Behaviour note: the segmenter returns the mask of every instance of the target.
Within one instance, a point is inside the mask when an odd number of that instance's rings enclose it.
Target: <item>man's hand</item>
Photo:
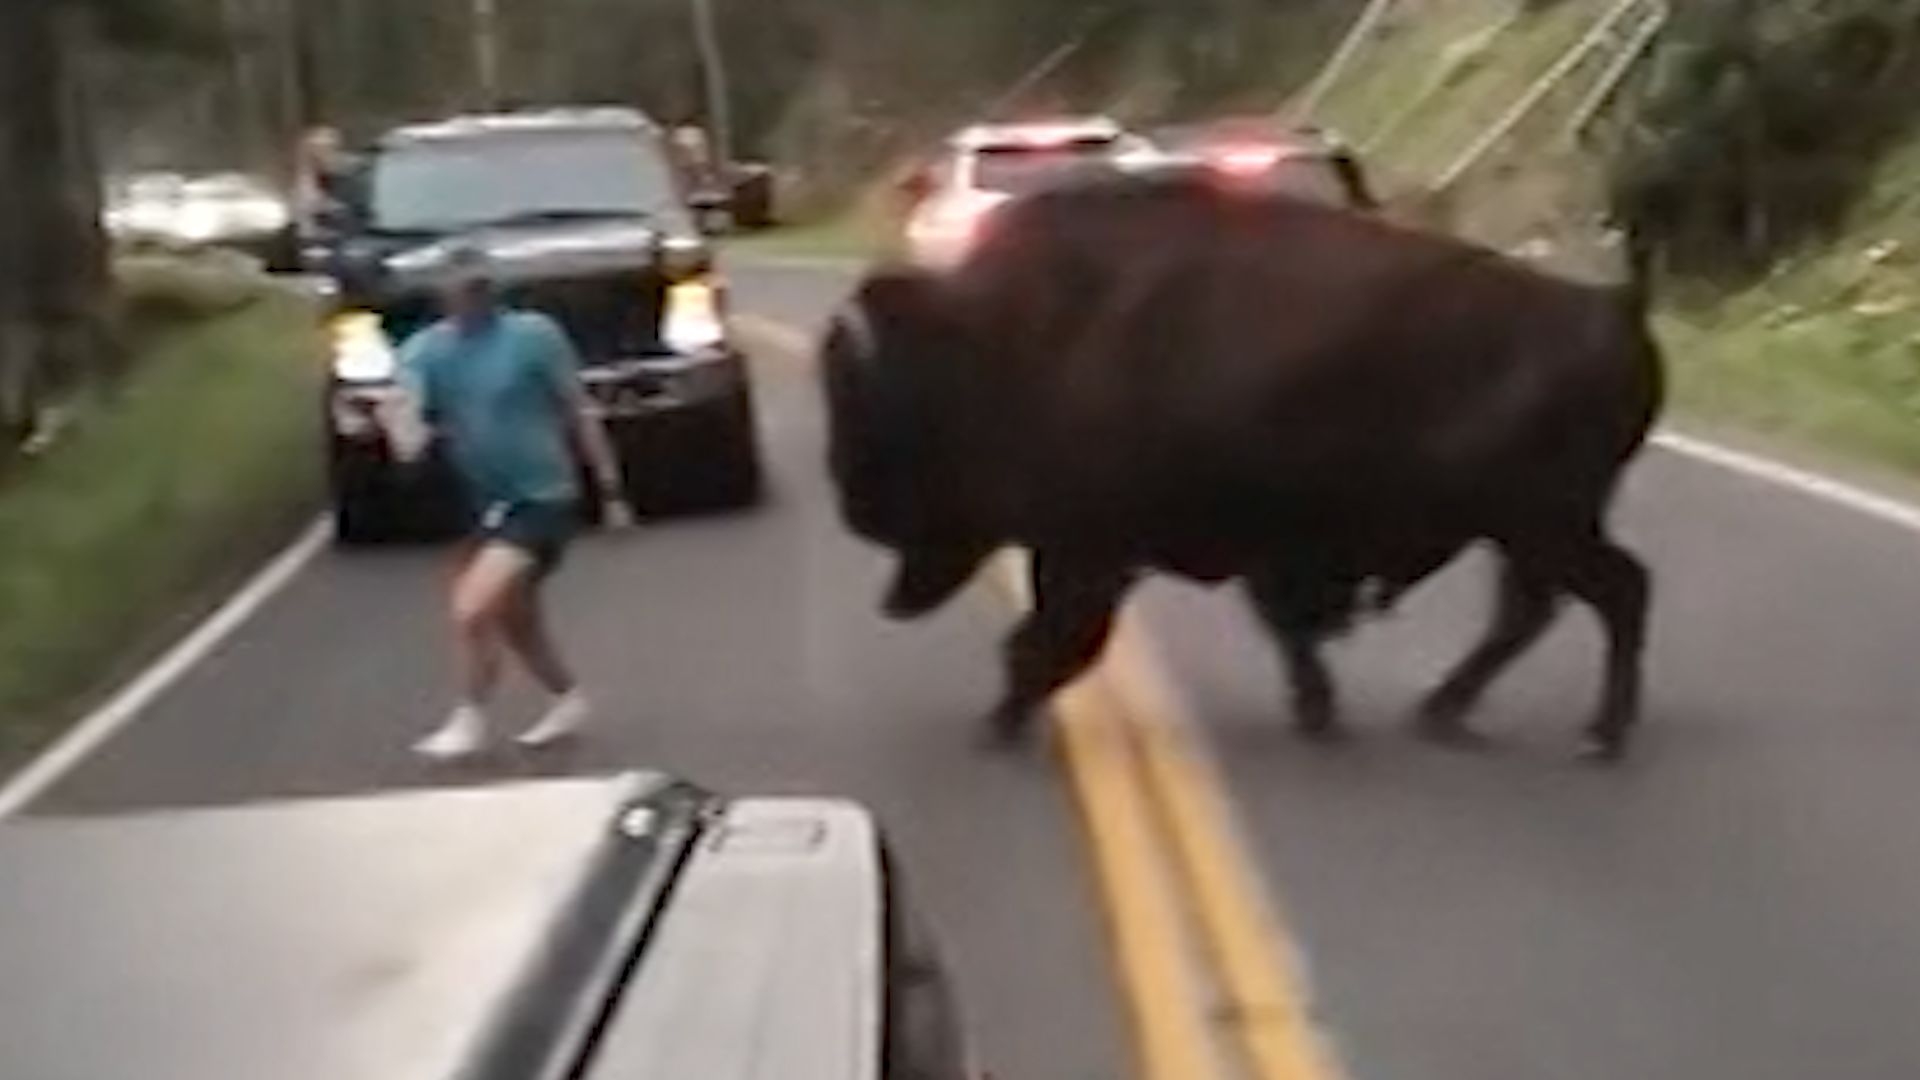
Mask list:
[[[629,529],[634,525],[635,516],[625,493],[621,464],[606,431],[599,408],[578,379],[570,374],[559,382],[561,392],[568,396],[575,444],[584,457],[600,500],[603,526],[611,530]]]
[[[417,396],[403,387],[396,387],[372,404],[373,417],[386,436],[389,447],[395,459],[404,464],[415,464],[424,456],[432,438],[432,431],[424,420]]]

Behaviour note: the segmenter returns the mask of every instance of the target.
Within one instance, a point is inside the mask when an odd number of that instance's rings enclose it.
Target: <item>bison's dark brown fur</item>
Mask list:
[[[1598,288],[1551,278],[1484,249],[1280,197],[1227,196],[1196,180],[1131,180],[1049,193],[1008,207],[971,261],[947,277],[890,269],[869,277],[829,331],[823,349],[834,475],[849,526],[902,559],[887,609],[911,617],[944,603],[994,550],[1013,544],[1031,549],[1036,606],[1008,643],[1009,689],[994,722],[1008,734],[1099,654],[1121,598],[1142,571],[1160,570],[1208,582],[1239,580],[1281,647],[1305,729],[1332,730],[1335,694],[1317,648],[1366,602],[1387,602],[1483,540],[1505,557],[1497,614],[1486,637],[1426,701],[1421,716],[1430,734],[1463,737],[1462,719],[1495,676],[1542,633],[1563,594],[1588,603],[1608,633],[1605,687],[1589,746],[1603,756],[1621,752],[1638,713],[1649,582],[1641,563],[1606,535],[1605,514],[1624,466],[1642,444],[1661,404],[1660,367],[1639,288]]]

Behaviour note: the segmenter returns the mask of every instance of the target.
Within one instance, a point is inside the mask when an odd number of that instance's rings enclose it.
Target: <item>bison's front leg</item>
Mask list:
[[[1255,610],[1275,639],[1292,686],[1295,723],[1302,733],[1317,738],[1331,738],[1339,733],[1337,696],[1331,675],[1319,651],[1328,629],[1346,615],[1345,599],[1353,596],[1352,589],[1343,590],[1331,584],[1303,588],[1300,582],[1287,580],[1280,572],[1250,577],[1246,582],[1247,594]]]
[[[988,718],[990,731],[996,737],[1010,742],[1024,735],[1035,713],[1059,690],[1084,672],[1099,656],[1111,632],[1118,607],[1132,581],[1125,569],[1057,554],[1035,552],[1030,566],[1034,606],[1006,643],[1007,694]]]

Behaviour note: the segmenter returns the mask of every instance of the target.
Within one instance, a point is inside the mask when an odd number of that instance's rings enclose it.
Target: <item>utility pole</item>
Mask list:
[[[712,8],[711,0],[690,0],[696,41],[701,57],[701,66],[707,101],[708,124],[710,128],[710,145],[716,167],[724,173],[733,163],[733,143],[732,120],[725,68]]]
[[[482,109],[496,108],[500,101],[500,57],[497,0],[471,0],[470,28],[472,37],[473,63]]]

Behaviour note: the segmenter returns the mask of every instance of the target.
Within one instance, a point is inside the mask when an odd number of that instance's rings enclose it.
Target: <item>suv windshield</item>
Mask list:
[[[399,232],[449,232],[491,223],[600,216],[644,216],[677,226],[682,212],[669,165],[643,134],[627,131],[575,131],[493,134],[468,138],[424,141],[386,148],[375,160],[370,195],[371,226],[380,230]]]
[[[1097,171],[1111,164],[1118,144],[1110,139],[1088,139],[1053,145],[1032,146],[1022,145],[986,146],[976,151],[975,186],[981,190],[1020,195]]]

